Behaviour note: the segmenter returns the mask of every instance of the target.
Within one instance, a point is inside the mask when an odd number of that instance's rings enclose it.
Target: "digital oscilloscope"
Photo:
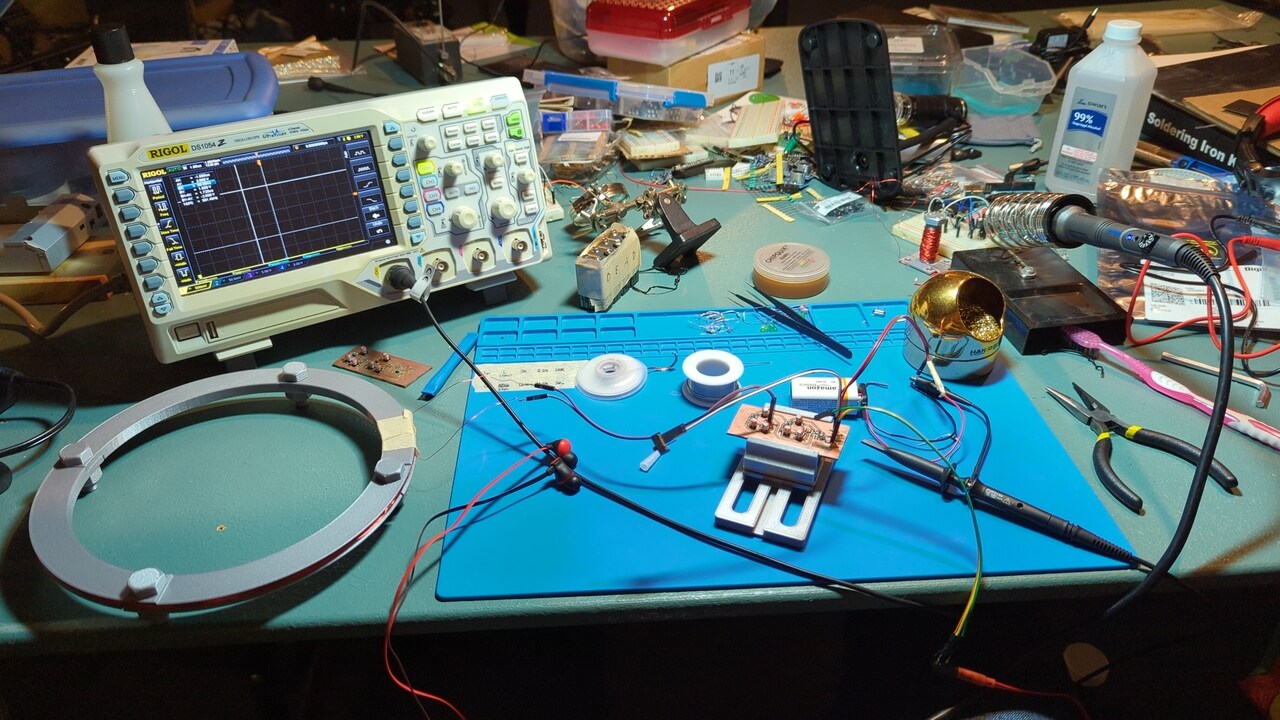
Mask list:
[[[224,360],[270,346],[271,335],[403,299],[408,294],[385,283],[387,271],[398,264],[410,268],[419,279],[430,266],[433,290],[465,283],[480,288],[510,280],[514,270],[542,262],[552,254],[528,108],[518,80],[501,78],[420,91],[95,147],[88,154],[157,359],[166,363],[212,351]]]

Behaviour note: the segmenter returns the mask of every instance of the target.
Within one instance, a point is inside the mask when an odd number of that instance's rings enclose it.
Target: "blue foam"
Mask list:
[[[798,551],[714,527],[714,510],[743,449],[743,440],[724,433],[734,412],[724,411],[682,436],[648,474],[637,465],[651,450],[651,443],[616,440],[592,430],[558,400],[517,401],[538,391],[511,391],[507,396],[526,423],[545,442],[567,436],[580,458],[578,471],[641,504],[701,530],[811,570],[855,581],[964,577],[973,575],[976,551],[967,507],[911,480],[885,457],[859,443],[868,433],[861,420],[854,423],[844,452],[837,462],[806,549]],[[446,542],[436,591],[441,600],[533,597],[803,584],[797,578],[712,548],[630,512],[586,490],[574,496],[533,488],[476,510]],[[905,301],[810,305],[815,323],[855,351],[852,364],[788,329],[774,327],[751,311],[735,310],[732,332],[708,334],[709,321],[698,311],[486,318],[479,327],[478,364],[588,359],[607,352],[629,353],[653,367],[666,366],[698,349],[717,348],[733,352],[746,362],[743,384],[766,382],[808,368],[828,368],[849,375],[861,361],[888,320],[906,311]],[[957,386],[957,390],[991,414],[996,434],[983,477],[986,483],[1072,521],[1128,549],[1127,540],[1002,362],[982,386]],[[485,412],[463,430],[451,503],[462,504],[532,447],[488,393],[470,391],[466,417]],[[1122,564],[1056,541],[980,510],[985,574],[1016,574],[1113,569]],[[681,372],[650,373],[642,391],[619,402],[598,401],[568,390],[594,420],[619,433],[647,436],[693,418],[702,410],[680,397]],[[935,406],[907,386],[911,369],[901,356],[902,334],[895,328],[860,380],[890,384],[889,388],[870,387],[870,404],[899,412],[933,437],[946,434],[950,426]],[[970,415],[962,449],[952,458],[966,473],[982,442],[982,423]],[[534,476],[544,468],[530,461],[495,486],[493,494]],[[883,415],[875,418],[881,430],[906,432]]]

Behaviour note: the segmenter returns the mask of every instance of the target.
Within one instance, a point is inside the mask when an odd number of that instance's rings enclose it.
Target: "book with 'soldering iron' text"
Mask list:
[[[1274,45],[1195,55],[1187,59],[1176,56],[1154,57],[1159,69],[1142,129],[1143,137],[1156,144],[1184,155],[1227,169],[1235,163],[1235,136],[1252,108],[1280,94],[1280,77],[1273,71],[1280,59],[1280,46]],[[1280,144],[1272,143],[1273,154],[1280,150]]]

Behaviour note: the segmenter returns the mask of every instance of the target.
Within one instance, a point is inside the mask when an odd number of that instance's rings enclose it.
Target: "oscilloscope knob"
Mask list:
[[[520,210],[517,205],[510,197],[499,197],[490,204],[490,210],[492,215],[496,218],[509,221],[515,218]]]
[[[418,141],[417,145],[422,154],[428,154],[435,150],[438,146],[438,141],[434,136],[428,135],[424,135]]]
[[[480,217],[478,212],[473,208],[469,206],[461,206],[454,211],[451,217],[453,225],[459,229],[464,230],[470,230],[475,228],[479,223]]]
[[[518,171],[516,176],[517,182],[522,185],[531,185],[536,181],[537,177],[536,173],[531,169],[525,168]]]
[[[443,171],[445,175],[456,178],[464,174],[466,169],[465,165],[461,160],[453,159],[444,163],[443,167]]]
[[[488,171],[496,171],[502,168],[505,163],[503,156],[497,152],[490,152],[485,155],[482,160],[484,168]]]

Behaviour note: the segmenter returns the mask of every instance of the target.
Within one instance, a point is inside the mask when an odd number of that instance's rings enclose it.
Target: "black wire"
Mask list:
[[[954,442],[958,440],[959,427],[955,418],[948,412],[943,412],[943,416],[947,418],[951,427],[951,431],[938,437],[932,438],[921,443],[921,436],[884,430],[875,425],[871,412],[865,412],[864,420],[877,434],[895,439],[907,444],[918,446],[923,446],[927,443],[938,444],[948,441]],[[863,384],[870,388],[876,386],[888,389],[888,384],[875,382],[868,382]],[[817,417],[821,418],[830,415],[834,415],[834,410],[820,412]]]
[[[557,455],[548,446],[536,437],[489,379],[486,374],[482,373],[472,359],[458,347],[454,340],[450,337],[436,318],[427,301],[425,296],[421,304],[430,322],[453,352],[461,359],[484,384],[526,437],[533,443],[535,447],[541,448],[548,458],[555,459]]]
[[[645,295],[653,294],[657,291],[664,291],[657,294],[665,294],[677,290],[682,277],[688,270],[688,268],[683,268],[676,272],[669,272],[655,267],[640,271],[642,274],[655,272],[664,274],[674,278],[673,285],[662,285],[652,284],[646,288],[641,288],[636,285],[632,286],[635,291]]]
[[[1153,278],[1170,284],[1184,286],[1199,286],[1205,284],[1197,278],[1179,277],[1172,276],[1148,269],[1144,276],[1148,278]],[[1137,275],[1141,270],[1141,263],[1123,262],[1119,266],[1126,274]],[[1224,287],[1228,290],[1243,296],[1244,290],[1231,284],[1224,283]]]
[[[1249,322],[1241,336],[1241,351],[1246,354],[1252,351],[1256,338],[1252,337],[1258,321],[1258,316],[1256,312],[1250,315]],[[1251,377],[1258,380],[1263,380],[1280,375],[1280,368],[1276,368],[1262,371],[1254,370],[1250,364],[1250,360],[1246,357],[1240,357],[1242,370]]]
[[[713,536],[649,509],[579,474],[581,485],[600,496],[642,516],[705,544],[758,563],[803,578],[821,586],[837,590],[844,590],[897,605],[919,609],[950,618],[950,614],[938,607],[902,597],[879,592],[858,584],[842,580],[800,567]]]
[[[501,492],[469,504],[474,508],[495,502],[527,488],[540,482],[547,478],[549,474],[545,472]],[[416,548],[420,548],[427,529],[434,521],[449,514],[467,509],[468,503],[464,503],[438,512],[430,517],[424,522],[417,539]],[[410,586],[418,574],[416,566],[410,576]]]
[[[432,720],[426,708],[418,694],[404,664],[391,643],[388,643],[388,650],[401,672],[402,678],[411,691],[410,694],[417,706],[422,716],[426,720]]]
[[[991,421],[989,416],[983,408],[948,388],[947,395],[961,405],[977,413],[985,426],[984,441],[971,473],[971,477],[979,478],[989,453],[993,438],[993,430]]]
[[[872,420],[872,413],[866,413],[864,420],[878,435],[894,439],[906,444],[922,447],[927,447],[920,437],[907,433],[900,433],[883,429]],[[928,439],[929,444],[939,445],[945,442],[956,442],[958,433],[958,425],[956,419],[949,413],[944,413],[952,428],[951,432],[937,437]]]
[[[1234,362],[1234,348],[1231,309],[1227,293],[1219,277],[1214,273],[1205,278],[1221,315],[1219,332],[1222,341],[1219,362],[1219,372],[1213,405],[1199,459],[1192,477],[1188,494],[1178,525],[1166,549],[1144,579],[1105,611],[1103,618],[1111,618],[1141,596],[1167,574],[1188,540],[1207,482],[1209,469],[1214,458],[1228,405],[1232,381],[1231,372]]]
[[[652,439],[652,435],[644,436],[627,435],[615,432],[600,425],[590,417],[562,389],[550,386],[546,386],[553,394],[548,394],[544,397],[557,400],[565,404],[571,409],[584,421],[595,429],[604,434],[621,440],[634,441],[648,441]],[[531,396],[524,401],[531,401],[535,396]]]
[[[70,423],[77,409],[77,402],[74,390],[68,385],[60,381],[28,377],[7,369],[2,372],[10,377],[0,378],[0,382],[48,387],[60,390],[67,396],[67,408],[63,415],[52,425],[34,436],[4,448],[0,448],[0,457],[6,457],[35,447],[53,438]]]

